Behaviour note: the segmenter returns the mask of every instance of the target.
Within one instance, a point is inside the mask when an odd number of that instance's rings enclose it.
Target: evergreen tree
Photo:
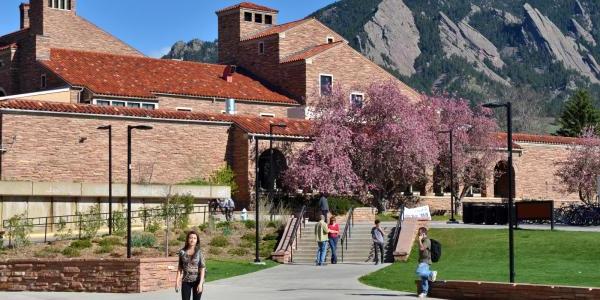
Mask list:
[[[589,93],[585,90],[577,90],[567,102],[565,107],[559,120],[559,123],[561,127],[557,132],[558,135],[565,136],[576,137],[581,135],[584,129],[591,127],[595,127],[597,131],[600,124],[600,111],[594,107]]]

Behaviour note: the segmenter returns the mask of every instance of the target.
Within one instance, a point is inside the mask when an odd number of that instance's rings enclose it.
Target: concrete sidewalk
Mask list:
[[[202,299],[237,300],[278,300],[283,299],[312,300],[323,299],[336,300],[359,299],[363,300],[382,299],[416,299],[414,294],[377,289],[362,284],[357,280],[361,276],[378,270],[390,264],[376,266],[371,264],[339,264],[322,267],[316,267],[312,265],[282,265],[258,272],[213,282],[206,284]],[[23,300],[73,300],[77,299],[96,300],[139,300],[162,299],[180,299],[180,295],[175,293],[173,289],[141,294],[108,294],[76,293],[33,293],[29,292],[13,293],[0,293],[0,299]],[[413,265],[406,265],[407,268],[413,268]]]

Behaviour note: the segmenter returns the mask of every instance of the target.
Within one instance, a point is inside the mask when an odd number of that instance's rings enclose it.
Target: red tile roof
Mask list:
[[[213,97],[281,104],[298,105],[296,101],[268,88],[265,84],[249,76],[239,73],[233,74],[233,81],[229,83],[221,77],[227,66],[223,65],[156,59],[134,56],[130,56],[62,49],[51,49],[51,55],[50,60],[40,62],[48,69],[55,73],[72,86],[83,86],[98,94],[139,98],[156,98],[155,94],[159,93],[180,95]]]
[[[274,9],[264,6],[249,2],[241,2],[241,3],[221,9],[216,12],[218,13],[227,11],[241,8],[250,9],[264,11],[277,13],[279,11]]]
[[[581,143],[581,139],[577,138],[569,137],[556,136],[546,135],[538,135],[522,133],[513,133],[513,141],[517,142],[528,143],[552,144],[565,145],[575,145]],[[499,133],[499,136],[506,140],[508,134],[504,133]]]
[[[304,23],[308,21],[315,20],[311,18],[306,18],[308,19],[303,19],[291,22],[270,27],[264,30],[257,32],[245,37],[242,37],[241,41],[247,41],[265,37],[272,35],[278,34],[288,30]]]
[[[213,121],[230,122],[229,116],[219,114],[215,114],[196,112],[185,112],[163,109],[153,110],[138,108],[102,106],[86,104],[76,104],[38,101],[34,100],[10,100],[0,101],[0,109],[5,110],[22,110],[31,111],[50,112],[71,113],[97,115],[119,116],[132,117],[181,120],[202,121]]]
[[[154,119],[163,119],[189,121],[207,121],[231,123],[235,124],[244,131],[251,134],[269,134],[269,124],[274,123],[284,123],[288,126],[285,128],[274,128],[274,135],[280,136],[301,137],[306,137],[310,135],[313,122],[308,120],[299,119],[277,118],[269,118],[246,115],[232,115],[216,114],[196,112],[187,112],[164,109],[148,110],[150,109],[122,107],[102,106],[86,104],[76,104],[40,101],[34,100],[10,100],[0,101],[0,110],[14,110],[44,112],[65,113],[71,113],[89,115],[98,115],[132,117]]]
[[[319,54],[344,43],[343,41],[339,41],[331,43],[324,44],[313,47],[298,53],[292,55],[282,60],[281,63],[288,63],[305,60],[309,58],[313,57]]]
[[[238,115],[231,117],[233,122],[246,133],[268,135],[270,130],[270,124],[286,124],[286,128],[273,127],[273,134],[279,136],[310,137],[312,134],[312,127],[314,123],[313,121],[303,119],[281,118],[269,118]]]

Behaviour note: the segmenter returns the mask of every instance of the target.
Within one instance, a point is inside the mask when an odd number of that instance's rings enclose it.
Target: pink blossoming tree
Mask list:
[[[567,158],[563,161],[557,163],[558,169],[555,174],[561,181],[561,186],[557,189],[564,193],[578,193],[580,200],[587,204],[592,204],[596,198],[596,187],[597,181],[600,176],[600,137],[594,133],[593,129],[588,129],[582,135],[578,144],[571,146]]]

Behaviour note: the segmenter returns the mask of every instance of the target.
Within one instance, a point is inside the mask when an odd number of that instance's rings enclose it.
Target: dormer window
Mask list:
[[[327,43],[330,44],[334,43],[334,38],[332,37],[327,37]]]
[[[263,15],[261,14],[256,13],[255,16],[255,22],[258,23],[262,23],[263,21]]]
[[[253,14],[250,12],[245,12],[244,15],[244,20],[248,22],[251,22],[252,20]]]
[[[271,15],[265,15],[265,24],[269,25],[273,24],[273,16]]]
[[[258,45],[258,53],[260,54],[264,54],[265,51],[264,42],[259,42]]]
[[[71,10],[72,5],[71,4],[72,1],[70,0],[48,0],[48,6],[51,8],[59,9],[64,10]]]

